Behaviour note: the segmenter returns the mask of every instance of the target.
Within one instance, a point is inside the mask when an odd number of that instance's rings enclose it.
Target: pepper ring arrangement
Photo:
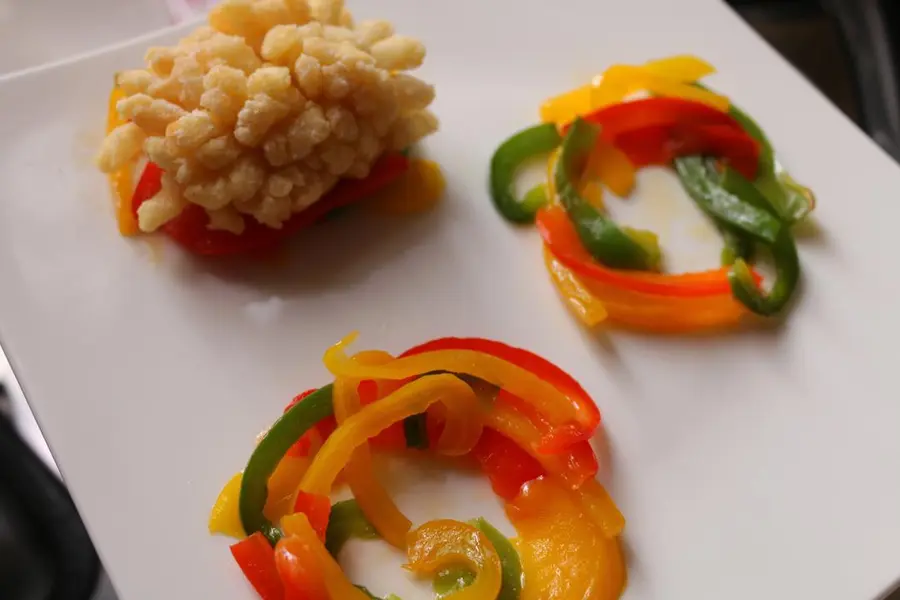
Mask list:
[[[579,383],[557,366],[528,351],[483,338],[440,338],[417,346],[396,357],[376,349],[347,354],[353,334],[325,352],[324,363],[335,379],[331,384],[298,395],[259,441],[244,470],[227,482],[212,510],[209,531],[239,538],[230,550],[251,585],[263,600],[364,600],[376,597],[349,581],[336,559],[349,538],[381,539],[406,554],[408,571],[431,579],[439,597],[455,600],[569,600],[573,598],[603,600],[619,598],[625,585],[626,567],[619,541],[624,525],[623,516],[596,477],[599,462],[589,442],[600,426],[600,411]],[[413,527],[372,469],[373,452],[396,452],[469,460],[487,476],[518,536],[510,541],[481,517],[467,522],[439,518]],[[332,504],[330,496],[340,482],[348,486],[354,498]]]
[[[779,163],[763,130],[731,101],[697,82],[715,71],[707,62],[692,56],[675,56],[638,65],[614,65],[588,84],[545,102],[540,110],[543,123],[516,133],[498,148],[491,162],[490,189],[496,209],[513,223],[536,223],[544,243],[544,261],[556,288],[577,317],[589,327],[607,319],[622,326],[654,332],[686,332],[733,326],[749,313],[770,317],[782,313],[794,293],[800,276],[799,258],[791,228],[813,210],[816,200],[810,190],[794,181]],[[721,269],[685,274],[660,274],[661,254],[655,233],[617,225],[603,210],[602,186],[624,198],[635,186],[635,169],[650,165],[672,166],[692,201],[715,222],[725,241]],[[517,169],[528,159],[549,153],[547,180],[518,199],[513,191]],[[750,264],[757,248],[770,249],[777,277],[766,292]]]

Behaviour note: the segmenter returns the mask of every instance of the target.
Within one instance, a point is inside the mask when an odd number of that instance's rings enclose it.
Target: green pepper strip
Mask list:
[[[734,264],[736,260],[741,259],[747,262],[752,260],[754,252],[754,248],[753,241],[746,236],[727,227],[719,224],[719,229],[724,241],[724,245],[721,255],[721,264],[724,266],[730,266]]]
[[[793,236],[789,226],[784,226],[775,242],[769,245],[776,268],[776,280],[768,294],[764,294],[755,282],[745,260],[741,259],[736,260],[729,274],[733,296],[753,312],[763,316],[771,316],[777,314],[787,305],[797,286],[800,276],[799,258]],[[732,169],[727,169],[722,179],[722,187],[747,202],[761,207],[766,206],[769,201],[758,189],[741,175]]]
[[[292,407],[275,422],[256,447],[249,460],[243,474],[239,502],[240,516],[245,532],[250,534],[259,530],[274,546],[283,536],[281,529],[266,519],[263,513],[268,494],[267,483],[274,471],[291,446],[308,430],[321,420],[333,414],[332,389],[333,385],[329,384],[321,388]]]
[[[742,126],[745,132],[760,143],[759,167],[757,177],[753,183],[767,200],[783,223],[793,225],[807,216],[815,208],[816,198],[809,188],[796,182],[777,160],[771,143],[758,123],[742,110],[732,103],[728,112]],[[697,82],[696,86],[705,89],[710,89]]]
[[[326,532],[325,547],[333,557],[337,558],[339,553],[348,540],[352,538],[367,539],[376,539],[380,537],[377,531],[365,516],[355,499],[333,503]]]
[[[491,195],[497,209],[507,220],[518,223],[533,223],[537,210],[547,201],[546,192],[539,194],[536,188],[529,192],[525,202],[519,202],[515,196],[514,185],[515,175],[524,162],[534,157],[551,152],[559,146],[561,139],[554,123],[549,123],[534,126],[516,133],[504,142],[495,152],[491,162],[490,177]]]
[[[782,227],[780,221],[766,209],[755,206],[743,200],[740,196],[730,193],[724,188],[716,183],[717,173],[713,160],[699,156],[678,157],[674,162],[675,169],[685,189],[699,207],[721,224],[745,233],[764,243],[771,244],[775,242]],[[753,186],[748,181],[747,186]]]
[[[596,144],[600,133],[600,128],[578,117],[571,126],[562,146],[561,154],[554,175],[556,189],[562,203],[574,225],[580,239],[585,247],[595,259],[612,268],[639,270],[658,270],[661,256],[656,238],[652,233],[640,231],[629,232],[626,228],[620,228],[580,196],[576,186],[584,166]]]
[[[501,562],[502,572],[502,585],[496,600],[518,600],[521,594],[522,580],[522,569],[518,553],[506,537],[483,518],[480,517],[469,521],[469,524],[480,530],[488,539],[498,554]],[[433,588],[439,599],[443,598],[473,583],[475,579],[475,574],[465,567],[454,567],[440,572],[433,582]]]

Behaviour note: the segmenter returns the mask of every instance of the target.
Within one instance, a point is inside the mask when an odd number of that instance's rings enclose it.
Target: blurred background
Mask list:
[[[9,600],[116,600],[114,592],[106,579],[89,538],[64,487],[53,459],[9,366],[0,349],[0,599]],[[898,99],[900,76],[900,0],[727,0],[728,4],[894,158],[900,162],[900,104]],[[136,0],[126,3],[119,0],[0,0],[0,76],[66,58],[195,17],[213,2],[209,0]]]

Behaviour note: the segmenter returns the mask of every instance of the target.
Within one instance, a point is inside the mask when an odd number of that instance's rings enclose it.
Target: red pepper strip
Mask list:
[[[601,135],[606,141],[614,142],[622,133],[654,127],[664,127],[694,125],[717,125],[730,126],[738,130],[742,129],[741,125],[728,113],[716,109],[702,103],[683,99],[662,97],[655,97],[614,104],[585,115],[583,119],[601,126],[603,130]]]
[[[407,446],[402,421],[392,425],[368,441],[373,447],[385,450],[396,451],[402,450]],[[357,387],[361,405],[366,406],[382,398],[396,387],[400,387],[401,382],[377,382],[373,380],[363,380]]]
[[[674,126],[658,126],[622,133],[615,138],[615,145],[626,154],[636,167],[651,165],[669,165],[677,157],[701,154],[720,157],[748,179],[753,180],[758,169],[760,150],[759,143],[742,130],[723,125],[705,125],[689,126],[678,125]]]
[[[241,254],[272,249],[293,234],[317,222],[331,211],[363,200],[397,179],[409,168],[409,161],[404,155],[391,153],[384,156],[374,165],[368,177],[360,180],[349,179],[343,180],[325,196],[305,210],[292,216],[279,230],[264,225],[251,218],[246,219],[245,231],[239,235],[226,231],[207,229],[208,216],[202,207],[191,204],[177,217],[163,226],[162,230],[175,241],[186,249],[199,255],[218,256]],[[135,214],[142,203],[157,193],[160,188],[161,168],[149,162],[137,187],[132,203]]]
[[[281,578],[285,589],[284,600],[329,600],[329,596],[317,555],[304,539],[296,536],[281,538],[274,551],[277,571]]]
[[[542,453],[551,454],[565,452],[571,445],[590,439],[600,425],[601,417],[600,412],[593,400],[579,383],[570,375],[549,361],[529,351],[499,342],[482,338],[465,338],[447,337],[433,340],[414,347],[403,353],[401,357],[433,351],[462,349],[482,352],[509,362],[536,375],[572,400],[577,413],[577,424],[556,426],[545,434],[538,449]]]
[[[295,457],[306,457],[315,452],[337,427],[336,419],[332,415],[317,423],[314,427],[309,430],[288,450],[287,455]],[[296,404],[317,390],[316,388],[305,391],[297,396],[285,407],[284,412],[286,412]]]
[[[263,600],[281,600],[285,598],[283,586],[276,567],[274,550],[262,533],[256,532],[250,536],[231,546],[231,553],[243,572],[245,576]]]
[[[728,277],[728,268],[685,274],[674,274],[641,273],[610,269],[595,261],[582,246],[571,222],[562,208],[557,206],[541,208],[537,215],[536,224],[546,245],[559,261],[578,275],[598,282],[623,289],[648,294],[673,297],[707,297],[732,294]],[[754,272],[754,280],[759,282],[762,278]]]
[[[516,444],[504,436],[490,429],[485,429],[478,443],[472,451],[473,457],[479,462],[484,473],[488,476],[493,490],[500,497],[508,501],[515,498],[524,484],[546,474],[544,468],[531,456]]]
[[[331,502],[328,496],[313,494],[298,490],[297,496],[293,509],[293,513],[302,513],[306,515],[310,524],[320,539],[324,542],[331,512]]]

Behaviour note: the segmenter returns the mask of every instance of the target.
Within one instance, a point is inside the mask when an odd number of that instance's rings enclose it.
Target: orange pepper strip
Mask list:
[[[627,197],[634,188],[636,175],[635,167],[628,158],[626,154],[608,142],[599,139],[588,160],[585,173],[596,177],[615,194],[620,197]]]
[[[716,69],[709,63],[693,55],[677,55],[670,57],[648,61],[643,65],[643,69],[649,73],[685,83],[691,83],[715,73]]]
[[[475,579],[470,585],[444,596],[445,600],[496,600],[502,585],[502,565],[499,555],[485,534],[472,525],[448,519],[443,519],[428,522],[408,534],[408,564],[404,567],[415,573],[434,576],[448,567],[463,566],[475,573]]]
[[[437,402],[449,403],[458,401],[461,396],[475,394],[470,387],[454,375],[445,374],[423,376],[405,385],[392,394],[364,408],[344,421],[326,441],[303,478],[300,488],[307,493],[329,494],[338,473],[346,466],[356,448],[394,423],[413,415],[425,412],[429,406]]]
[[[627,327],[649,331],[676,333],[728,327],[738,324],[748,313],[741,304],[729,296],[716,296],[704,298],[672,298],[633,292],[579,278],[563,264],[545,247],[544,252],[545,265],[556,288],[574,314],[588,327],[595,326],[598,322],[594,316],[599,309],[607,312],[610,321]]]
[[[116,214],[118,226],[121,236],[132,236],[138,233],[138,225],[133,213],[131,205],[131,198],[133,191],[132,170],[133,165],[129,164],[107,176],[116,202]],[[120,118],[116,107],[119,100],[123,99],[127,96],[124,91],[117,87],[112,88],[109,98],[107,121],[107,134],[126,122]]]
[[[610,269],[594,260],[580,242],[574,227],[561,207],[555,206],[547,206],[538,211],[536,223],[545,243],[559,261],[581,277],[626,290],[671,297],[704,297],[720,295],[731,295],[727,267],[699,273],[679,275],[648,273]]]
[[[388,493],[375,477],[371,454],[367,442],[363,442],[355,451],[344,469],[345,478],[362,511],[378,532],[388,543],[400,549],[405,549],[406,537],[412,525],[410,520],[401,512]],[[333,394],[334,410],[339,427],[351,416],[360,411],[360,401],[357,393],[358,383],[344,378],[337,378],[334,383]]]
[[[342,568],[330,554],[318,537],[310,524],[306,515],[302,513],[297,513],[284,518],[281,524],[286,536],[282,541],[298,537],[316,560],[316,570],[320,572],[329,596],[332,600],[336,599],[345,600],[369,600],[369,597],[348,580]]]
[[[605,488],[595,479],[589,479],[576,492],[586,513],[598,524],[607,537],[615,537],[621,534],[625,525],[625,519]]]
[[[506,505],[506,513],[519,534],[516,542],[523,568],[524,583],[520,600],[569,600],[575,598],[587,600],[614,600],[620,597],[626,583],[626,568],[619,539],[607,537],[575,497],[551,479],[540,478],[526,484],[518,497]]]
[[[598,462],[589,442],[583,441],[572,446],[563,453],[553,454],[542,453],[538,450],[542,440],[542,434],[536,425],[526,415],[504,402],[496,402],[492,410],[487,414],[486,425],[514,442],[539,462],[546,471],[562,480],[573,489],[579,488],[587,481],[595,477],[598,470]]]
[[[385,365],[360,365],[347,358],[344,348],[353,342],[356,336],[353,332],[327,352],[324,359],[326,367],[337,377],[348,377],[361,380],[368,379],[404,380],[431,372],[442,371],[473,376],[506,390],[534,406],[556,426],[562,427],[576,422],[579,417],[586,418],[594,414],[583,410],[582,400],[566,390],[560,390],[531,371],[511,362],[483,352],[461,349],[428,351],[399,358]]]

